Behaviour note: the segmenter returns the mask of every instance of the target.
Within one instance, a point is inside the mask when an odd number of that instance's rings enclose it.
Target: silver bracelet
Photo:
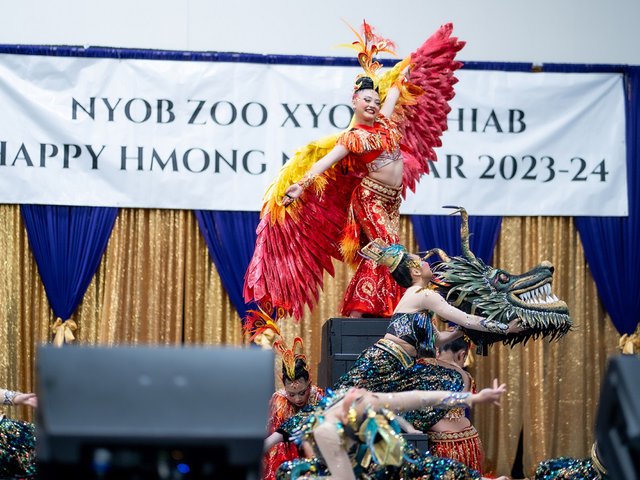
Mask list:
[[[478,323],[488,331],[488,332],[493,333],[502,334],[506,335],[509,327],[505,324],[493,320],[483,319]]]
[[[452,392],[444,398],[441,402],[434,406],[434,408],[440,408],[449,409],[459,407],[465,408],[471,406],[468,401],[471,395],[471,392]]]
[[[10,406],[14,405],[14,401],[13,403],[14,398],[18,395],[18,392],[16,391],[9,390],[5,390],[3,402],[3,405],[7,405]]]

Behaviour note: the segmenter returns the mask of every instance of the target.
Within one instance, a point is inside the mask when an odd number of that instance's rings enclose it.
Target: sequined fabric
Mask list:
[[[579,459],[564,457],[543,461],[538,466],[535,473],[534,480],[604,480],[610,478],[606,475],[600,475],[594,467],[590,458],[584,459]]]
[[[414,346],[418,352],[418,357],[435,357],[436,351],[436,338],[435,329],[432,322],[432,312],[424,311],[412,313],[397,313],[392,316],[388,327],[387,332]]]
[[[477,431],[474,426],[471,426],[459,432],[428,432],[429,440],[429,448],[431,453],[440,457],[453,459],[479,472],[482,472],[484,456],[482,444]]]
[[[343,146],[352,154],[362,157],[359,159],[367,163],[373,161],[382,151],[391,152],[395,151],[400,147],[401,135],[397,123],[383,115],[379,115],[376,120],[373,126],[359,124],[354,126],[354,128],[342,133],[338,138],[336,144]]]
[[[300,456],[297,445],[289,442],[280,442],[272,448],[264,455],[263,462],[263,480],[273,480],[277,469],[283,462],[295,459]],[[275,432],[281,425],[285,421],[300,411],[300,409],[290,402],[286,396],[286,392],[284,388],[275,392],[271,398],[267,431],[268,434]],[[319,402],[325,391],[312,384],[307,403],[310,406],[315,406]]]
[[[0,478],[25,478],[34,477],[36,472],[35,457],[35,428],[33,424],[17,420],[12,420],[4,416],[0,421]]]
[[[432,363],[427,363],[420,359],[412,369],[409,378],[412,383],[408,384],[406,390],[416,389],[421,390],[463,391],[464,385],[462,376],[458,371],[444,367],[440,365]],[[403,415],[405,419],[411,423],[415,428],[421,431],[426,432],[446,415],[447,410],[435,408],[427,408],[420,410],[416,410],[408,412]]]
[[[358,480],[425,480],[429,479],[436,480],[477,480],[481,478],[477,472],[454,460],[423,454],[418,451],[410,444],[404,444],[402,464],[398,467],[390,466],[383,466],[372,463],[366,469],[356,468],[354,472]],[[299,478],[320,478],[330,475],[322,460],[317,458],[307,459],[300,458],[292,461],[283,463],[276,474],[276,480],[295,480]]]
[[[412,446],[407,444],[405,454],[408,460],[403,465],[400,478],[403,480],[407,479],[424,480],[428,479],[457,480],[479,480],[481,477],[479,473],[463,464],[454,460],[420,453]]]
[[[425,363],[414,363],[405,367],[405,359],[384,348],[377,343],[365,350],[358,358],[351,369],[340,378],[332,388],[336,391],[346,390],[351,387],[363,388],[375,392],[396,392],[412,390],[435,390],[462,391],[464,387],[463,379],[459,372],[435,364]],[[446,410],[430,408],[425,409],[408,412],[403,415],[417,430],[426,431],[446,415]],[[278,431],[286,437],[299,427],[306,417],[311,413],[311,409],[305,409],[285,422]]]
[[[357,245],[357,250],[376,238],[390,244],[399,243],[399,210],[401,202],[401,187],[395,188],[387,186],[366,176],[353,192],[348,220],[342,242],[343,245]],[[347,316],[354,310],[375,317],[390,317],[403,294],[404,290],[392,277],[388,268],[382,265],[378,265],[370,259],[361,259],[352,279],[347,288],[341,309],[342,315]]]

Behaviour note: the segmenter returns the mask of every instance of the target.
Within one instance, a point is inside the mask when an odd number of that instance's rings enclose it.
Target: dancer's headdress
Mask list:
[[[285,313],[283,308],[274,309],[270,302],[266,302],[261,306],[259,305],[257,310],[247,310],[245,318],[243,320],[243,330],[247,338],[247,342],[251,342],[255,341],[259,335],[264,335],[270,332],[275,336],[281,334],[276,322],[280,318],[284,317]],[[267,313],[269,310],[271,314]]]
[[[303,342],[300,337],[296,337],[293,341],[292,347],[290,349],[286,347],[285,343],[280,339],[275,342],[273,346],[274,351],[275,351],[281,355],[283,365],[287,378],[291,380],[295,380],[295,369],[296,361],[300,359],[305,361],[305,370],[309,371],[306,362],[306,356],[302,353],[303,349]]]
[[[364,70],[364,73],[357,75],[354,86],[354,92],[365,89],[378,89],[379,77],[377,73],[382,66],[375,58],[378,53],[386,52],[396,56],[395,45],[391,40],[383,38],[374,32],[374,28],[364,20],[360,32],[356,31],[354,28],[347,24],[356,36],[357,40],[350,44],[341,45],[356,50],[358,61]]]
[[[388,246],[378,239],[371,242],[361,249],[360,254],[364,257],[372,260],[378,264],[381,265],[387,266],[392,273],[395,270],[407,253],[405,247],[399,244],[393,244]]]

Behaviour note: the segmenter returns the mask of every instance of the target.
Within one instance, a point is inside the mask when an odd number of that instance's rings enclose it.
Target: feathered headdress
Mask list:
[[[373,89],[378,89],[379,77],[377,73],[382,66],[375,58],[378,53],[384,52],[396,56],[396,46],[391,40],[383,38],[375,33],[373,27],[363,20],[360,33],[348,24],[347,25],[356,35],[357,40],[349,44],[343,44],[342,46],[353,49],[357,52],[357,58],[365,73],[357,75],[354,90],[359,89],[358,79],[365,77],[369,77],[373,82]]]
[[[388,246],[378,239],[372,241],[360,250],[360,255],[373,261],[380,265],[387,266],[392,273],[395,270],[407,253],[405,247],[399,244],[393,244]]]
[[[295,380],[295,365],[297,360],[301,359],[305,361],[305,369],[309,370],[306,366],[306,356],[302,353],[303,349],[303,342],[300,337],[296,337],[293,341],[292,347],[288,349],[283,341],[280,339],[275,342],[273,346],[274,351],[281,355],[284,368],[287,378],[291,380]]]
[[[275,335],[280,335],[281,333],[277,325],[276,321],[283,317],[285,313],[283,308],[273,308],[270,302],[265,302],[262,306],[258,305],[258,310],[247,310],[242,327],[248,343],[255,341],[259,335],[262,335],[271,331]],[[267,313],[268,310],[271,314]]]

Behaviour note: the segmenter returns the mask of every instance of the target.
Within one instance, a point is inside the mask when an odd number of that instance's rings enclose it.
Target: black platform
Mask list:
[[[349,370],[362,351],[369,347],[384,336],[389,322],[389,318],[331,318],[323,325],[322,334],[322,349],[321,358],[318,368],[318,383],[322,388],[331,387],[340,377],[344,373]]]

